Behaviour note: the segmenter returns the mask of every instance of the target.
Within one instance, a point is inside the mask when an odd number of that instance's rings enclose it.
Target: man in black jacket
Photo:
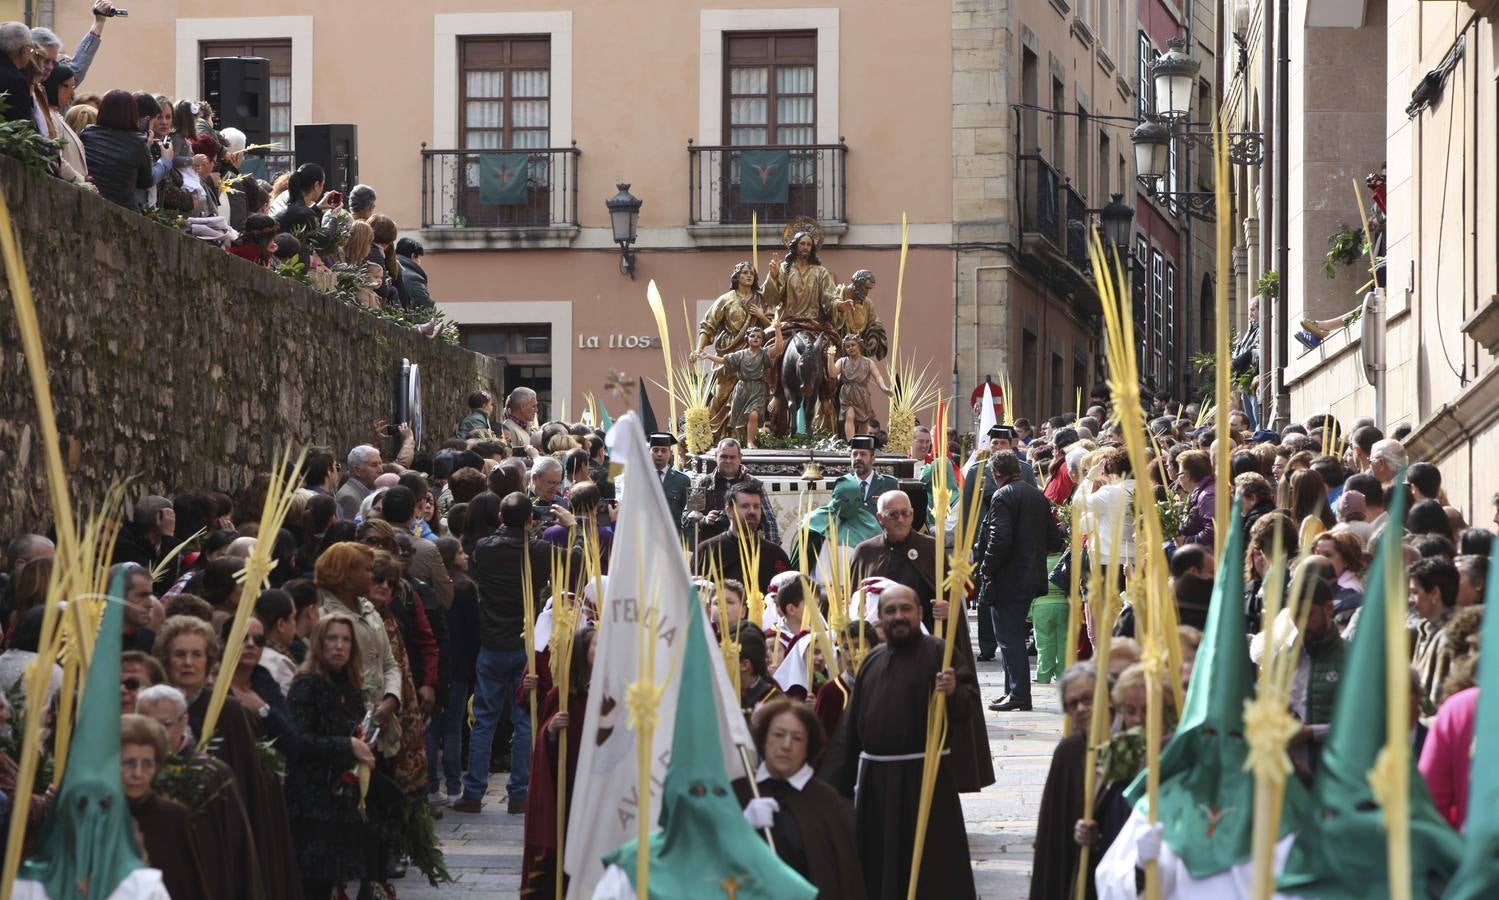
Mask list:
[[[400,238],[396,244],[396,253],[402,276],[402,281],[409,299],[409,305],[415,309],[434,306],[428,286],[428,276],[421,264],[425,252],[422,244],[410,238]]]
[[[1019,458],[1011,451],[1000,451],[991,456],[990,467],[998,489],[992,494],[984,525],[988,538],[981,566],[985,582],[983,603],[994,609],[998,642],[1005,668],[1006,696],[989,706],[996,711],[1031,710],[1030,676],[1026,645],[1026,620],[1031,600],[1047,592],[1047,554],[1061,549],[1062,537],[1045,495],[1022,479]]]
[[[508,698],[514,697],[526,673],[525,634],[529,627],[525,616],[524,597],[525,561],[529,555],[529,571],[537,613],[549,593],[550,545],[529,542],[527,535],[533,505],[523,492],[513,492],[501,501],[500,526],[493,534],[478,539],[471,568],[479,590],[480,622],[480,648],[477,660],[469,766],[463,778],[463,795],[452,807],[457,812],[479,812],[487,785],[493,738]],[[529,710],[519,704],[511,704],[513,731],[510,773],[507,786],[509,814],[524,813],[529,777],[531,742]]]
[[[7,22],[0,26],[0,99],[3,103],[3,118],[7,121],[25,121],[34,123],[35,111],[28,64],[33,58],[36,47],[29,28],[22,22]]]
[[[123,523],[114,548],[112,563],[128,562],[138,563],[149,572],[154,570],[175,547],[176,514],[171,500],[161,495],[147,495],[136,502],[130,519]],[[152,587],[159,596],[164,593],[177,581],[179,560],[173,559]]]

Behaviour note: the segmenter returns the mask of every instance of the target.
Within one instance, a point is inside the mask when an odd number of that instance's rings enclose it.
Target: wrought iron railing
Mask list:
[[[793,146],[701,146],[689,143],[689,225],[749,224],[756,213],[760,223],[783,223],[803,214],[824,223],[847,223],[846,157],[847,147],[843,143]],[[750,155],[748,167],[745,163],[746,153]],[[784,165],[783,173],[775,170]]]
[[[1067,258],[1073,263],[1085,269],[1088,268],[1087,236],[1089,227],[1089,214],[1082,196],[1068,183],[1063,186],[1063,193],[1065,208],[1065,249]]]
[[[536,149],[481,149],[447,150],[429,149],[422,145],[422,228],[533,228],[578,225],[578,163],[580,152],[576,147]]]
[[[1033,154],[1019,156],[1021,233],[1033,233],[1045,236],[1059,250],[1064,246],[1062,233],[1064,222],[1062,212],[1059,208],[1061,179],[1059,173],[1041,156]]]

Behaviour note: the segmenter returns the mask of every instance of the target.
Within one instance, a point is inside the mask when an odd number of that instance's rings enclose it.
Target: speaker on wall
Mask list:
[[[313,124],[294,126],[295,159],[298,166],[308,163],[315,163],[322,167],[326,176],[325,189],[347,193],[358,181],[357,126],[353,124]]]
[[[245,133],[248,144],[261,144],[269,142],[270,128],[269,61],[259,57],[212,57],[202,60],[202,79],[204,98],[216,112],[218,128],[236,127]]]

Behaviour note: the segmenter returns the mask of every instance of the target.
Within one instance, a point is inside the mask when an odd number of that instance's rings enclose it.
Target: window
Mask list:
[[[467,36],[459,38],[459,150],[490,151],[458,155],[462,184],[456,204],[468,227],[506,227],[546,225],[552,221],[551,177],[550,134],[551,49],[549,36]],[[516,176],[523,172],[527,182],[523,196],[501,198],[486,195],[483,180]],[[533,151],[521,161],[493,151]]]
[[[725,35],[725,143],[732,146],[786,146],[815,144],[815,101],[817,38],[815,32],[757,32]]]
[[[462,344],[471,351],[503,360],[505,385],[524,385],[537,391],[540,407],[537,421],[545,421],[551,416],[552,400],[552,375],[551,338],[553,326],[549,323],[548,324],[461,325],[459,330]]]
[[[1111,142],[1103,126],[1100,130],[1098,151],[1099,177],[1099,193],[1098,198],[1100,207],[1111,196],[1110,167],[1112,154],[1111,147]]]
[[[1040,144],[1037,112],[1034,107],[1039,106],[1041,102],[1039,91],[1039,60],[1037,55],[1028,48],[1022,48],[1022,103],[1032,108],[1021,110],[1021,135],[1020,147],[1023,154],[1039,153]]]
[[[1053,79],[1051,108],[1057,111],[1052,114],[1052,152],[1051,161],[1055,168],[1062,169],[1065,165],[1065,117],[1062,113],[1067,108],[1065,86],[1061,79]]]
[[[462,149],[544,149],[550,144],[550,37],[463,37],[460,48],[460,144]]]
[[[1067,408],[1064,379],[1065,361],[1062,355],[1054,350],[1050,355],[1050,377],[1049,394],[1050,402],[1049,409],[1062,410]]]
[[[1039,337],[1028,326],[1022,330],[1022,357],[1021,370],[1027,377],[1020,391],[1024,408],[1032,411],[1040,409],[1040,358]]]
[[[1145,354],[1147,345],[1148,327],[1147,317],[1149,301],[1148,292],[1148,269],[1150,248],[1148,238],[1142,234],[1136,234],[1135,261],[1132,294],[1137,356],[1137,362],[1141,367],[1149,365]]]
[[[1089,125],[1090,121],[1086,109],[1079,104],[1076,108],[1077,116],[1076,141],[1076,164],[1074,179],[1075,188],[1080,195],[1086,198],[1089,194],[1089,172],[1091,167],[1088,159],[1089,149],[1092,143],[1089,133]]]
[[[1179,165],[1177,141],[1174,137],[1168,144],[1168,155],[1167,170],[1165,178],[1160,180],[1163,189],[1173,196],[1179,189],[1179,180],[1178,175]],[[1166,204],[1168,209],[1174,214],[1179,213],[1178,204],[1174,199],[1169,199]]]
[[[1143,31],[1138,33],[1137,72],[1137,118],[1143,121],[1152,111],[1151,91],[1152,85],[1150,71],[1151,64],[1155,56],[1149,37]]]
[[[1105,54],[1112,57],[1112,49],[1109,31],[1109,7],[1115,0],[1097,0],[1098,6],[1098,20],[1097,37]]]
[[[1164,273],[1165,263],[1163,255],[1157,250],[1152,250],[1150,261],[1150,310],[1151,364],[1149,369],[1155,382],[1160,384],[1163,379],[1164,366],[1163,357],[1163,306],[1165,298],[1165,277]]]
[[[256,174],[262,175],[291,169],[293,145],[292,100],[292,43],[290,39],[242,41],[204,41],[199,44],[200,61],[207,58],[244,56],[265,58],[269,65],[269,115],[270,127],[266,142],[280,146],[280,152],[272,151],[267,154],[265,171]],[[254,163],[245,167],[253,171]],[[200,96],[204,93],[200,83]]]
[[[1176,360],[1176,349],[1174,325],[1176,316],[1176,266],[1168,262],[1165,267],[1165,283],[1164,316],[1165,320],[1164,349],[1166,364],[1164,369],[1163,386],[1168,390],[1175,390]]]

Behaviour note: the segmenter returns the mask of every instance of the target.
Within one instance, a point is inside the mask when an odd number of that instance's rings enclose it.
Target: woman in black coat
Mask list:
[[[84,146],[88,171],[100,195],[112,202],[135,211],[141,211],[135,190],[149,188],[152,183],[151,164],[144,137],[137,129],[138,110],[133,94],[122,90],[111,90],[102,98],[97,123],[85,128],[80,138]]]
[[[361,694],[362,677],[355,622],[346,614],[332,613],[319,620],[310,637],[307,658],[287,697],[292,719],[302,736],[301,752],[287,764],[286,792],[294,839],[297,844],[305,898],[327,898],[338,883],[363,879],[369,871],[377,841],[360,810],[360,794],[356,765],[374,766],[374,757],[369,745],[354,734],[367,713]],[[371,884],[366,880],[359,896],[364,897]]]

